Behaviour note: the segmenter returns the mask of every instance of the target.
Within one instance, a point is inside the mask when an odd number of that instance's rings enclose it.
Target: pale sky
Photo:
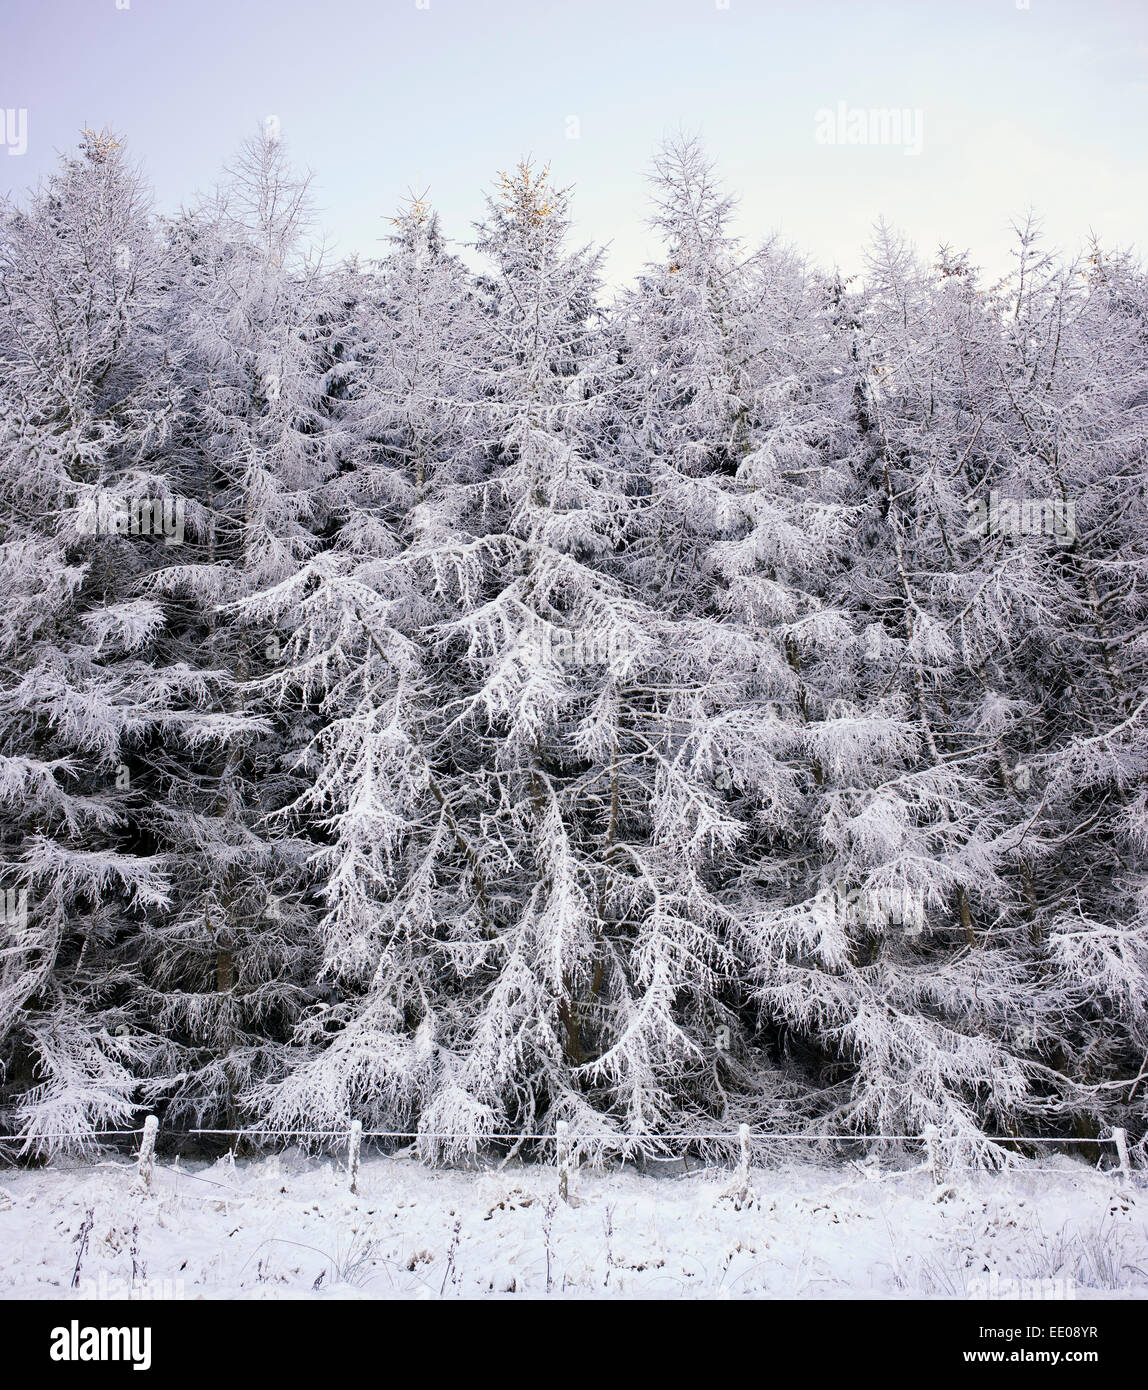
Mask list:
[[[238,143],[269,116],[277,116],[294,160],[314,170],[320,224],[335,253],[377,254],[385,223],[408,189],[428,190],[450,238],[466,241],[493,175],[526,152],[551,163],[556,181],[573,184],[577,239],[610,244],[609,278],[624,281],[652,254],[642,175],[662,134],[682,128],[700,133],[739,203],[738,228],[752,244],[775,230],[826,265],[856,271],[872,224],[882,214],[928,254],[945,240],[995,271],[1007,266],[1008,226],[1030,204],[1043,214],[1051,245],[1071,251],[1092,229],[1118,245],[1148,243],[1148,0],[944,0],[268,0],[5,0],[0,34],[0,108],[27,111],[27,153],[0,152],[0,190],[18,193],[47,170],[84,124],[115,127],[154,183],[159,209],[170,212],[210,186]],[[917,156],[896,145],[829,145],[816,140],[816,112],[840,104],[849,110],[902,109],[923,115],[923,147]]]

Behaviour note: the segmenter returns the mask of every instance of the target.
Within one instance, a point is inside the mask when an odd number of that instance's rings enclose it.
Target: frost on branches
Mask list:
[[[1097,1136],[1121,1124],[1142,1144],[1148,1108],[1148,641],[1145,636],[1148,282],[1133,257],[1093,243],[1074,261],[1049,254],[1032,219],[1016,226],[1013,273],[994,284],[950,246],[926,261],[879,225],[858,280],[826,275],[776,239],[753,248],[735,233],[736,207],[696,140],[668,142],[649,174],[655,257],[629,289],[605,293],[601,252],[574,240],[572,191],[528,159],[495,179],[468,248],[453,247],[425,193],[397,210],[378,261],[332,264],[310,251],[308,182],[270,131],[245,143],[213,195],[171,219],[157,216],[118,136],[90,131],[43,186],[0,209],[0,648],[0,1126],[19,1152],[83,1150],[153,1108],[171,1125],[241,1126],[267,1135],[366,1127],[413,1134],[430,1158],[551,1133],[561,1120],[590,1152],[702,1150],[740,1127],[889,1138],[935,1129],[948,1160],[1004,1165],[1013,1134]]]

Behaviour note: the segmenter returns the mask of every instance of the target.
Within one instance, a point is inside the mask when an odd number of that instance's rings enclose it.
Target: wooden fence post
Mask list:
[[[358,1194],[358,1179],[360,1159],[360,1154],[363,1126],[361,1121],[353,1120],[350,1129],[348,1162],[350,1178],[349,1188],[352,1194]]]
[[[730,1200],[738,1211],[746,1207],[755,1205],[757,1201],[756,1194],[750,1185],[750,1127],[746,1124],[740,1124],[738,1129],[739,1151],[739,1158],[737,1166],[729,1183],[718,1196],[716,1201]]]
[[[1130,1160],[1125,1129],[1114,1127],[1112,1131],[1112,1139],[1117,1151],[1120,1172],[1123,1180],[1130,1183],[1132,1179]]]
[[[739,1126],[739,1138],[740,1158],[737,1176],[738,1182],[748,1191],[750,1171],[750,1127],[744,1123]]]
[[[145,1119],[137,1166],[138,1175],[145,1190],[151,1189],[154,1165],[154,1152],[159,1123],[155,1115],[148,1115]]]
[[[941,1183],[941,1173],[940,1134],[936,1125],[929,1125],[924,1128],[923,1135],[926,1148],[926,1167],[932,1177],[934,1183]]]
[[[556,1125],[556,1158],[558,1174],[558,1195],[563,1202],[569,1205],[571,1200],[570,1179],[573,1166],[569,1140],[569,1127],[566,1121],[558,1121]]]

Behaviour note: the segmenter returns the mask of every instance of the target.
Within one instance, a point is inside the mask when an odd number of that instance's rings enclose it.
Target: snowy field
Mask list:
[[[615,1170],[579,1174],[577,1207],[556,1203],[555,1169],[537,1165],[481,1171],[434,1170],[405,1157],[364,1157],[357,1196],[350,1194],[342,1165],[289,1153],[248,1162],[157,1164],[152,1192],[139,1190],[133,1166],[115,1162],[0,1172],[0,1298],[469,1298],[525,1296],[684,1298],[1148,1298],[1148,1193],[1075,1161],[1055,1159],[1044,1171],[964,1178],[939,1188],[921,1171],[898,1173],[865,1165],[753,1170],[751,1200],[741,1208],[723,1195],[731,1174],[711,1169],[668,1179]]]

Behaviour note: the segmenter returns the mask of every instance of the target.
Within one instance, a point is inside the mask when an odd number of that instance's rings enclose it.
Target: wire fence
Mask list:
[[[614,1149],[625,1152],[630,1145],[664,1146],[715,1143],[738,1147],[739,1156],[733,1186],[746,1193],[753,1150],[777,1142],[847,1145],[883,1143],[912,1143],[922,1145],[927,1156],[923,1168],[939,1183],[945,1171],[940,1129],[931,1126],[916,1134],[868,1134],[755,1131],[743,1123],[734,1131],[627,1134],[601,1131],[571,1132],[569,1124],[561,1121],[550,1132],[456,1133],[437,1131],[366,1130],[360,1121],[353,1121],[348,1128],[327,1130],[194,1127],[164,1130],[165,1137],[233,1138],[266,1147],[278,1139],[343,1140],[347,1146],[347,1168],[351,1193],[357,1192],[362,1140],[402,1140],[464,1143],[474,1147],[483,1143],[540,1143],[554,1146],[560,1198],[568,1202],[583,1148]],[[1106,1133],[1093,1137],[1061,1136],[981,1136],[984,1143],[1042,1146],[1112,1145],[1116,1152],[1116,1171],[1125,1183],[1134,1180],[1126,1130],[1115,1126]],[[136,1167],[143,1188],[151,1189],[160,1124],[156,1116],[148,1116],[138,1128],[94,1131],[90,1140],[140,1138]],[[25,1152],[30,1145],[72,1140],[72,1135],[35,1134],[26,1136],[0,1134],[0,1145],[16,1144]]]
[[[480,1142],[554,1142],[558,1132],[468,1132],[365,1130],[360,1134],[363,1139],[427,1139]],[[166,1136],[211,1136],[261,1140],[305,1138],[348,1138],[352,1128],[329,1130],[295,1129],[164,1127]],[[596,1143],[627,1142],[657,1144],[665,1142],[739,1142],[739,1129],[716,1132],[644,1133],[639,1134],[593,1131],[570,1134],[570,1140]],[[928,1133],[834,1133],[751,1131],[751,1137],[762,1142],[783,1141],[829,1142],[844,1144],[883,1142],[927,1142]],[[1092,1137],[1008,1135],[983,1135],[984,1142],[996,1144],[1092,1145],[1115,1142],[1110,1134]],[[92,1139],[140,1136],[144,1131],[144,1125],[129,1129],[91,1131]],[[74,1134],[47,1134],[38,1132],[32,1137],[37,1141],[63,1142],[75,1138]],[[24,1143],[25,1136],[0,1133],[0,1143]]]

